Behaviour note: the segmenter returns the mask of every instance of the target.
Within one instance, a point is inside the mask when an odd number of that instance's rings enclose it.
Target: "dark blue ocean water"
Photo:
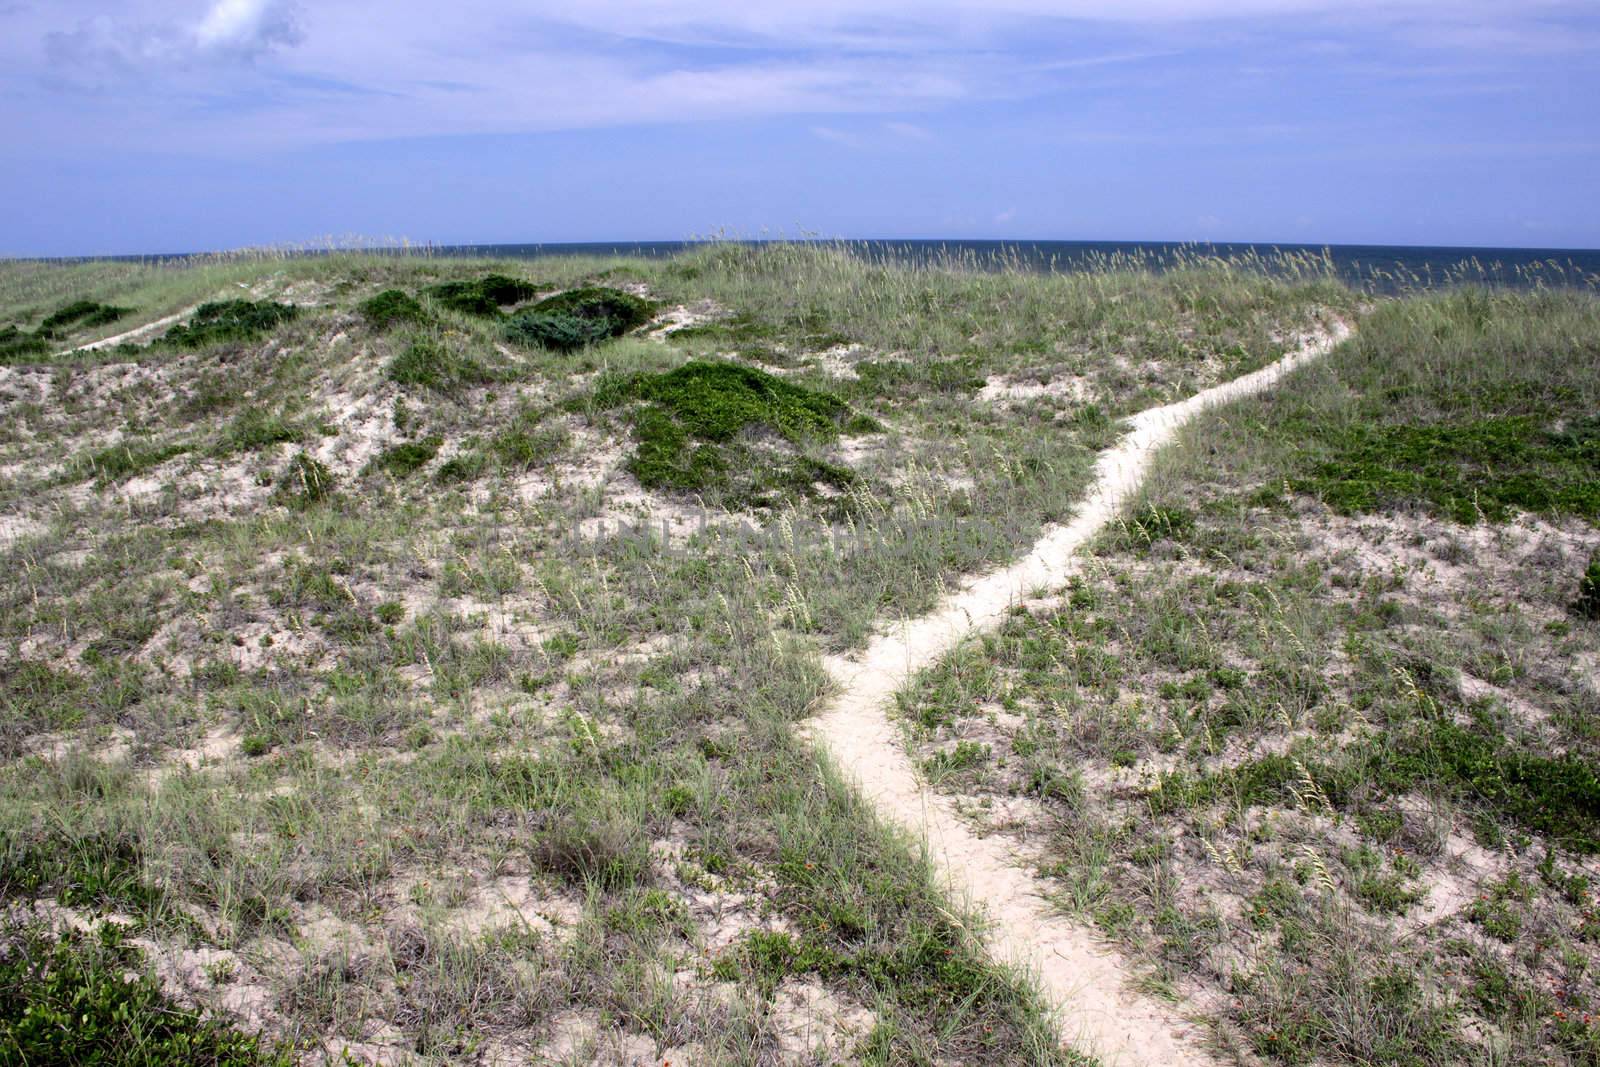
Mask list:
[[[915,240],[893,241],[862,240],[830,242],[865,258],[930,265],[954,263],[981,270],[1008,267],[1062,272],[1122,265],[1164,270],[1206,257],[1218,257],[1273,272],[1309,271],[1324,267],[1352,286],[1381,293],[1464,284],[1526,288],[1538,286],[1600,288],[1600,250],[1350,245],[1048,241]],[[589,243],[432,246],[435,255],[523,258],[556,255],[616,255],[655,258],[673,256],[695,246],[689,242],[595,242]]]

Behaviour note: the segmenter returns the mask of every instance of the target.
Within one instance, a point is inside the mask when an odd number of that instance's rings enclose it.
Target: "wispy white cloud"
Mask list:
[[[527,0],[453,0],[444,18],[435,0],[391,0],[380,9],[354,0],[323,0],[301,9],[286,0],[178,0],[82,0],[71,5],[27,6],[15,16],[17,32],[0,36],[0,90],[24,80],[62,88],[119,90],[98,117],[113,131],[127,127],[106,117],[135,107],[146,119],[137,136],[226,147],[787,115],[807,116],[817,135],[910,141],[928,137],[930,123],[895,119],[869,136],[824,116],[927,115],[963,101],[1016,100],[1081,87],[1105,92],[1151,84],[1187,52],[1240,40],[1267,23],[1291,26],[1325,63],[1341,62],[1348,35],[1384,27],[1427,47],[1488,50],[1509,39],[1526,48],[1561,45],[1546,19],[1575,9],[1571,3],[1490,4],[1485,0],[773,0],[755,5],[743,0]],[[56,104],[91,121],[89,102]]]

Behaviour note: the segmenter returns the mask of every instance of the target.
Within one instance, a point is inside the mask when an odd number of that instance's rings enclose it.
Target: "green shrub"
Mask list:
[[[224,432],[218,450],[223,453],[255,450],[277,444],[299,442],[303,435],[300,429],[280,415],[270,414],[257,408],[249,408],[229,425]]]
[[[385,472],[397,478],[403,478],[413,473],[432,460],[442,446],[443,440],[438,436],[431,436],[420,441],[401,444],[385,450],[372,460],[370,469]]]
[[[586,287],[558,294],[511,318],[504,327],[507,339],[518,344],[543,347],[559,351],[570,351],[621,335],[649,321],[655,312],[655,304],[619,290],[601,287]]]
[[[128,942],[121,926],[105,921],[91,933],[69,930],[57,936],[42,923],[7,918],[0,927],[0,1063],[89,1067],[115,1067],[119,1065],[235,1067],[291,1063],[290,1055],[171,1001],[145,970],[143,955]]]
[[[111,323],[129,313],[131,309],[107,305],[87,300],[80,300],[66,305],[43,320],[37,332],[40,337],[56,337],[75,329],[84,329]]]
[[[466,451],[457,454],[441,464],[436,474],[436,480],[443,484],[451,484],[472,481],[480,477],[487,466],[487,459],[481,452]]]
[[[491,274],[479,280],[440,283],[424,290],[425,294],[445,308],[462,313],[486,317],[498,317],[502,307],[513,305],[530,298],[537,292],[537,287],[525,281],[497,274]]]
[[[0,331],[0,366],[46,354],[50,351],[50,346],[44,338],[18,330],[13,324]]]
[[[335,480],[328,468],[309,453],[301,451],[291,459],[285,471],[280,477],[275,499],[291,507],[304,508],[328,499],[335,492]]]
[[[1573,611],[1581,617],[1589,619],[1600,619],[1600,552],[1590,558],[1586,569],[1579,581],[1577,598],[1573,605]]]
[[[264,301],[232,300],[205,304],[198,308],[189,323],[175,326],[164,335],[161,342],[179,347],[193,349],[221,343],[252,341],[270,332],[281,324],[295,319],[300,312],[296,306]]]
[[[385,330],[398,323],[422,324],[426,322],[428,317],[424,309],[414,298],[399,290],[390,289],[379,293],[358,305],[358,310],[372,328],[379,331]]]
[[[183,445],[158,445],[136,442],[124,442],[92,453],[77,462],[80,477],[93,477],[103,484],[125,480],[149,470],[186,451]]]
[[[792,443],[837,439],[840,426],[852,415],[847,404],[835,396],[806,389],[762,371],[734,363],[693,361],[666,373],[603,377],[596,385],[594,401],[602,409],[642,401],[632,420],[637,449],[628,469],[647,487],[692,490],[716,488],[743,490],[753,503],[762,503],[764,490],[807,492],[819,480],[843,489],[855,479],[847,469],[807,458],[755,457],[740,438],[752,429],[766,429]]]
[[[1547,428],[1542,418],[1531,415],[1509,415],[1450,423],[1385,425],[1358,423],[1325,434],[1334,455],[1311,465],[1309,476],[1298,483],[1342,513],[1372,512],[1421,502],[1461,523],[1503,522],[1519,511],[1600,518],[1600,419],[1587,417],[1560,431]]]

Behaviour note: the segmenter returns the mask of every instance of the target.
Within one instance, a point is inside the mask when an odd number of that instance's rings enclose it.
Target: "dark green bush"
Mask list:
[[[199,348],[214,344],[252,341],[270,332],[282,323],[291,321],[298,316],[300,310],[296,306],[264,301],[231,300],[204,304],[198,308],[189,323],[175,326],[164,335],[161,342],[183,348]]]
[[[425,294],[442,306],[461,313],[487,317],[498,317],[502,307],[513,305],[536,295],[537,287],[525,281],[497,274],[491,274],[479,280],[440,283],[424,290]]]
[[[398,323],[422,324],[426,322],[428,317],[422,306],[411,296],[399,290],[390,289],[379,293],[358,305],[358,310],[372,328],[379,331],[385,330]]]
[[[43,320],[37,332],[40,337],[56,337],[75,329],[90,328],[111,323],[129,313],[131,309],[102,304],[94,301],[80,300],[66,305]]]
[[[511,318],[506,324],[505,335],[512,342],[524,345],[545,347],[558,351],[570,351],[613,337],[619,336],[648,322],[655,313],[655,304],[616,289],[601,287],[586,287],[558,294]]]

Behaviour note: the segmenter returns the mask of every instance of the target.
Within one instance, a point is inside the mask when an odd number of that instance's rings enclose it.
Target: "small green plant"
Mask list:
[[[398,601],[386,601],[376,605],[375,616],[379,622],[385,625],[396,625],[403,621],[406,615],[406,610],[404,604]]]
[[[278,487],[274,495],[279,502],[294,508],[305,508],[324,501],[332,496],[335,490],[335,480],[328,468],[309,453],[301,451],[292,458],[283,474],[278,479]]]
[[[129,441],[93,452],[77,461],[76,466],[80,477],[93,477],[102,485],[126,480],[151,469],[187,451],[184,445],[160,445]]]
[[[302,440],[303,436],[301,429],[279,414],[273,414],[257,408],[249,408],[225,428],[217,451],[222,454],[244,451],[252,451],[282,443],[293,443]]]
[[[600,287],[589,287],[558,294],[511,318],[505,326],[505,336],[514,343],[567,352],[623,334],[649,321],[656,308],[652,303],[619,290]]]
[[[84,329],[108,324],[117,320],[129,313],[131,309],[107,305],[88,300],[79,300],[66,305],[43,320],[37,332],[40,337],[52,338],[61,336],[75,329]]]
[[[1578,582],[1578,595],[1572,606],[1573,612],[1580,617],[1592,620],[1600,619],[1600,552],[1590,557],[1585,571]]]
[[[357,309],[371,328],[377,331],[384,331],[397,324],[424,324],[428,318],[426,311],[416,299],[399,290],[392,289],[381,292],[359,304]]]
[[[232,300],[204,304],[197,309],[189,323],[175,326],[163,336],[162,342],[177,347],[195,349],[215,344],[253,341],[277,328],[281,324],[294,320],[299,314],[298,307],[267,301]]]
[[[431,461],[438,452],[443,442],[442,436],[431,436],[419,441],[405,443],[386,449],[371,461],[369,469],[387,473],[396,478],[407,477]]]
[[[519,303],[536,295],[537,287],[525,281],[498,274],[490,274],[475,281],[460,281],[440,283],[425,289],[426,295],[442,306],[460,313],[493,318],[502,314],[501,308]]]
[[[457,454],[441,464],[436,474],[436,480],[442,484],[456,484],[475,480],[482,475],[488,464],[487,458],[479,451],[466,451]]]
[[[252,734],[243,738],[241,742],[241,751],[246,757],[256,758],[266,755],[271,749],[271,740],[265,736]]]

